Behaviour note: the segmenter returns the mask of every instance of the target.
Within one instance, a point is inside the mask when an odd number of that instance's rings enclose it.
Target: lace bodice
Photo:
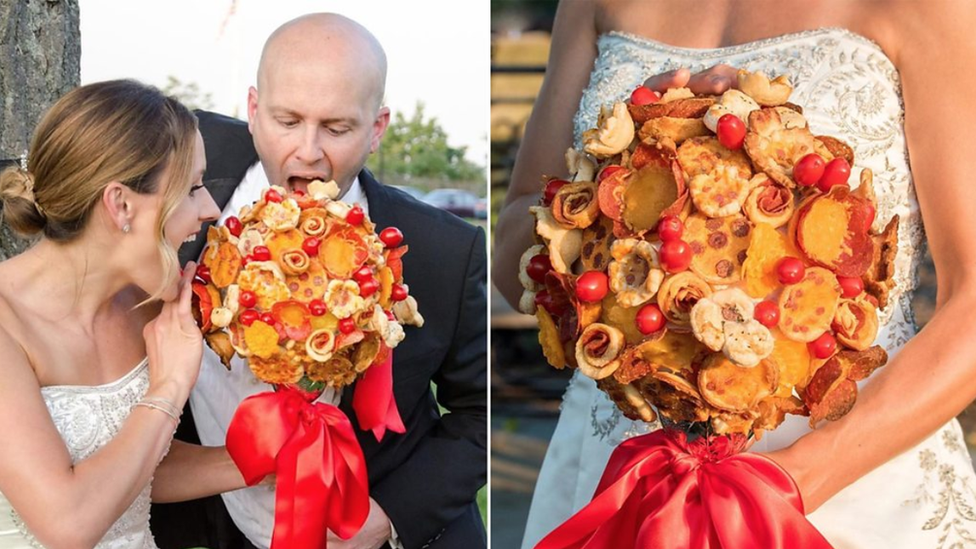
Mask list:
[[[856,152],[851,182],[856,182],[861,169],[870,168],[873,172],[878,204],[875,228],[880,229],[894,215],[900,215],[899,245],[895,274],[896,285],[891,294],[889,307],[881,311],[881,323],[887,327],[879,336],[879,342],[889,348],[900,347],[917,331],[909,304],[916,284],[917,267],[923,255],[924,233],[910,171],[903,129],[903,109],[898,72],[880,47],[869,39],[840,28],[826,28],[786,35],[727,48],[697,49],[674,47],[626,33],[614,32],[599,37],[597,59],[574,122],[577,147],[583,131],[594,126],[601,106],[628,98],[632,90],[649,76],[685,66],[694,72],[722,63],[753,71],[762,70],[771,75],[787,74],[795,88],[790,100],[801,106],[814,134],[835,136],[847,142]]]
[[[147,361],[145,360],[130,372],[114,382],[97,386],[51,386],[42,388],[41,392],[54,424],[65,443],[73,463],[86,459],[115,437],[134,406],[146,393],[149,383]],[[148,483],[133,503],[113,525],[95,548],[102,549],[156,549],[155,544],[149,530],[150,492],[152,488]],[[0,549],[31,547],[42,547],[31,535],[7,500],[0,493]]]

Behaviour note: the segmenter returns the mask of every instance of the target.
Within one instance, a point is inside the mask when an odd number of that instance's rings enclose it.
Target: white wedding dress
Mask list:
[[[881,311],[881,328],[877,340],[892,357],[917,331],[910,303],[917,282],[915,274],[924,249],[924,232],[911,176],[903,128],[903,109],[899,77],[892,63],[874,42],[843,29],[818,29],[731,47],[705,50],[673,47],[622,32],[603,35],[598,40],[598,56],[575,120],[576,144],[582,131],[595,126],[600,106],[625,99],[648,76],[684,66],[695,72],[722,63],[774,75],[787,74],[795,86],[791,101],[802,106],[813,133],[841,137],[856,150],[852,182],[864,166],[873,170],[878,203],[875,227],[879,228],[895,214],[901,217],[894,289],[888,307]],[[808,518],[837,549],[866,548],[943,549],[976,546],[976,477],[958,422],[952,421],[914,448],[888,462],[835,496]],[[565,394],[560,416],[537,483],[522,548],[531,547],[590,500],[612,449],[623,440],[659,427],[625,419],[591,379],[576,373]],[[759,452],[785,447],[809,430],[806,418],[790,416],[787,422],[752,447]],[[842,460],[845,456],[822,456],[826,460]]]
[[[42,396],[51,416],[69,451],[73,464],[86,459],[108,443],[118,433],[133,407],[145,394],[149,385],[148,362],[144,359],[137,367],[121,378],[111,383],[95,386],[50,386],[41,388]],[[150,497],[151,487],[148,482],[135,501],[110,528],[103,538],[95,547],[99,549],[157,549],[149,528]],[[0,493],[0,549],[43,548],[30,533],[6,498]]]

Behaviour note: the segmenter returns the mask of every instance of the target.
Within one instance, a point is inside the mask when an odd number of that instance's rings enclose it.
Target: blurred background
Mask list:
[[[491,472],[491,538],[493,547],[518,548],[520,544],[536,478],[557,419],[562,394],[571,375],[570,370],[556,370],[548,366],[539,348],[534,317],[519,314],[493,289],[491,328],[492,437]],[[543,79],[549,50],[549,39],[557,1],[492,0],[490,177],[491,219],[493,224],[503,203],[522,132]],[[935,272],[927,254],[920,273],[921,282],[914,299],[917,321],[921,327],[930,319],[935,303]],[[976,450],[976,415],[972,407],[959,417],[966,432],[971,454]]]

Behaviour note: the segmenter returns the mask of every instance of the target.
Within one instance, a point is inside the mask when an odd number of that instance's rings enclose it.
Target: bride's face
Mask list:
[[[206,164],[205,152],[202,138],[197,131],[192,169],[189,181],[170,181],[170,185],[178,185],[182,197],[164,226],[165,244],[175,252],[186,241],[194,238],[201,229],[203,224],[219,217],[220,211],[202,182]],[[151,197],[154,203],[155,219],[148,220],[143,227],[133,227],[133,232],[138,231],[143,237],[144,242],[140,242],[140,263],[134,266],[139,272],[139,279],[134,282],[149,293],[154,293],[165,283],[165,289],[160,297],[164,300],[172,300],[178,297],[179,265],[175,263],[165,270],[159,252],[158,234],[154,231],[164,203],[165,190],[161,189]],[[165,182],[169,171],[168,167],[163,176]]]

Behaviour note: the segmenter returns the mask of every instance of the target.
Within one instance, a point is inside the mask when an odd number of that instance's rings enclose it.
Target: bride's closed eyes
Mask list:
[[[194,197],[194,193],[199,190],[205,187],[204,186],[203,184],[198,184],[200,185],[195,185],[190,187],[189,191],[189,195],[190,197]]]

